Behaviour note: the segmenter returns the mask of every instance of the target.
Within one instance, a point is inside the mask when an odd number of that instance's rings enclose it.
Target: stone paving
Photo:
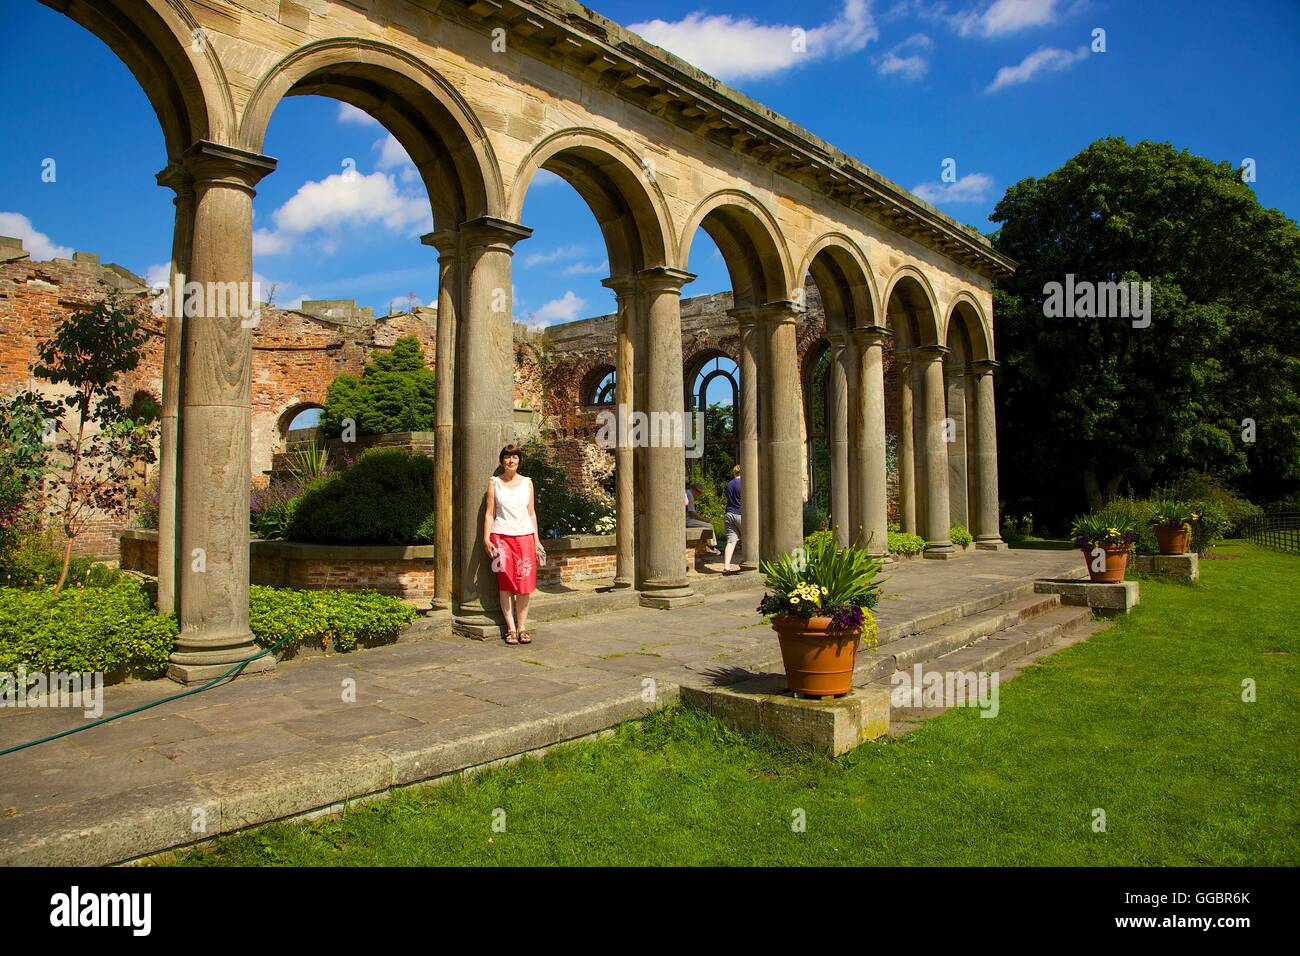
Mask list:
[[[779,651],[769,627],[756,615],[758,589],[707,596],[703,604],[665,612],[636,607],[540,624],[527,647],[446,637],[282,664],[271,674],[244,678],[112,723],[0,758],[0,863],[106,863],[124,860],[275,818],[338,804],[344,800],[475,766],[598,731],[674,701],[682,684],[729,683],[779,667]],[[912,560],[893,567],[877,614],[883,631],[1043,577],[1067,574],[1082,566],[1074,552],[1006,551],[973,553],[955,561]],[[89,722],[78,710],[0,709],[0,748]],[[148,681],[105,687],[105,716],[178,692],[170,681]]]

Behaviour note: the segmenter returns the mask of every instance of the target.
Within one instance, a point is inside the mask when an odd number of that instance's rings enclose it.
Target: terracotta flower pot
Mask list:
[[[1094,562],[1096,558],[1093,547],[1081,549],[1092,582],[1114,583],[1123,581],[1129,556],[1129,548],[1125,545],[1101,545],[1101,549],[1105,552],[1105,570],[1099,572],[1094,569]]]
[[[1164,525],[1158,525],[1153,528],[1161,555],[1180,555],[1186,553],[1190,529],[1187,525],[1177,529]]]
[[[860,631],[833,630],[831,617],[814,617],[807,619],[778,614],[771,623],[777,633],[781,649],[788,687],[793,692],[812,697],[821,697],[847,694],[851,689]]]

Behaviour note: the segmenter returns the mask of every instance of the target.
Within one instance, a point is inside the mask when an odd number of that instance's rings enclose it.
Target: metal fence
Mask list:
[[[1300,554],[1300,512],[1279,512],[1252,519],[1247,529],[1247,539],[1257,544],[1295,554]]]

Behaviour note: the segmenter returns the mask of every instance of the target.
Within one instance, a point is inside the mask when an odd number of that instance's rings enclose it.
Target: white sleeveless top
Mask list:
[[[532,484],[531,479],[526,476],[518,476],[521,480],[513,487],[505,485],[498,476],[493,476],[495,509],[494,514],[493,533],[510,536],[536,534],[536,530],[528,509]]]

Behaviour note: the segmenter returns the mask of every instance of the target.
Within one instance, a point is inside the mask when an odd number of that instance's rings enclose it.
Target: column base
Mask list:
[[[614,580],[614,589],[626,589],[634,586],[634,579],[630,577],[622,578],[617,576]]]
[[[191,685],[205,683],[221,676],[234,666],[234,662],[221,664],[185,664],[169,663],[166,674],[167,678],[182,685]],[[277,662],[273,656],[268,655],[250,663],[233,676],[242,677],[275,671]]]
[[[975,543],[976,550],[1000,551],[1009,550],[1009,545],[1000,539],[994,539],[990,540],[977,540]]]
[[[492,617],[477,602],[472,604],[464,604],[454,609],[452,628],[453,634],[480,641],[501,637],[503,629],[503,621]]]
[[[923,557],[928,559],[945,560],[955,559],[965,553],[950,542],[945,544],[927,545],[923,553]]]
[[[892,564],[897,562],[896,556],[887,552],[882,553],[869,553],[871,558],[876,559],[882,562],[882,564]]]
[[[695,593],[686,581],[657,583],[645,582],[638,602],[644,607],[669,610],[703,603],[703,597]]]
[[[264,650],[253,641],[251,632],[220,639],[192,640],[187,642],[184,634],[180,637],[169,659],[166,677],[178,683],[185,684],[203,683],[214,679]],[[233,676],[243,676],[275,670],[277,661],[274,656],[268,654],[250,662]]]

